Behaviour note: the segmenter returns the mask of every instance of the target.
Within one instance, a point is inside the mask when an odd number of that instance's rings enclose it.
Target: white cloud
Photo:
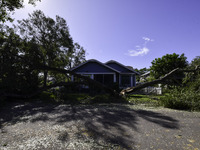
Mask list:
[[[143,56],[147,54],[148,54],[149,50],[150,52],[149,48],[146,47],[148,46],[146,46],[148,42],[153,42],[154,40],[147,37],[142,37],[142,38],[144,41],[143,45],[142,46],[142,47],[138,45],[134,47],[136,48],[133,50],[128,50],[128,55],[131,56]]]
[[[153,42],[154,40],[147,37],[143,37],[142,39],[149,42],[149,41]]]
[[[128,53],[129,56],[141,56],[146,55],[149,51],[150,50],[146,47],[141,47],[143,48],[138,48],[135,50],[129,50]]]

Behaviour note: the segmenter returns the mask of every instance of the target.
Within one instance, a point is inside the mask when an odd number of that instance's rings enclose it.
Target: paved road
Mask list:
[[[132,149],[144,150],[147,149],[164,150],[168,149],[173,150],[200,150],[200,112],[193,112],[179,111],[161,108],[148,108],[129,105],[81,105],[77,106],[65,105],[48,105],[44,103],[36,102],[34,103],[26,103],[22,104],[18,103],[12,103],[0,110],[0,149],[9,149],[13,150],[20,149],[68,149]]]

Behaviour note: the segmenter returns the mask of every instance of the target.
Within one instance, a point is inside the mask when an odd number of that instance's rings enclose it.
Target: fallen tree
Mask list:
[[[198,66],[193,70],[185,70],[177,68],[166,74],[165,76],[150,82],[147,82],[143,84],[139,85],[135,87],[130,87],[121,91],[122,92],[118,93],[113,89],[101,83],[91,79],[88,77],[77,74],[72,71],[64,69],[52,67],[50,66],[39,64],[33,64],[26,60],[22,59],[22,57],[21,56],[21,60],[26,62],[34,70],[45,70],[52,71],[66,75],[69,79],[69,75],[72,75],[78,78],[83,79],[84,82],[80,82],[77,84],[86,84],[94,86],[104,90],[110,94],[114,96],[124,96],[128,94],[130,94],[137,91],[149,86],[151,86],[159,83],[163,83],[167,81],[169,79],[173,79],[175,73],[176,74],[178,72],[195,72],[200,69],[200,67]],[[27,94],[23,94],[7,93],[4,92],[0,94],[1,98],[2,97],[21,98],[26,99],[33,97],[44,91],[45,91],[54,87],[61,86],[69,86],[73,84],[72,82],[58,82],[60,83],[55,83],[45,87],[42,87],[35,91],[31,93]]]
[[[77,74],[69,70],[57,68],[52,67],[39,64],[41,65],[31,65],[31,67],[35,70],[44,70],[53,71],[66,75],[68,77],[69,74],[81,79],[82,79],[86,82],[80,82],[77,84],[83,84],[94,85],[92,86],[96,87],[100,88],[104,90],[110,94],[114,96],[119,96],[119,94],[114,90],[101,83],[91,79],[89,77],[83,76],[79,74]],[[45,91],[54,87],[61,86],[69,86],[75,83],[71,82],[58,82],[60,83],[55,83],[48,86],[42,87],[35,91],[31,93],[27,94],[22,94],[8,93],[4,92],[0,93],[1,98],[2,97],[17,98],[26,99],[31,98],[39,94],[44,91]]]
[[[143,84],[133,87],[130,87],[125,89],[120,92],[120,95],[125,96],[126,94],[130,94],[137,91],[149,86],[151,86],[157,84],[166,82],[167,79],[173,79],[175,74],[179,72],[192,72],[196,73],[199,69],[200,71],[200,66],[197,66],[196,69],[192,70],[186,70],[177,68],[173,70],[166,74],[164,75],[166,76],[160,77],[160,78],[150,82],[147,82]]]

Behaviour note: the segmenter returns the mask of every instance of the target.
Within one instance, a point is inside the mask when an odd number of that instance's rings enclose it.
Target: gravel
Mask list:
[[[40,102],[33,102],[29,103],[11,103],[0,110],[0,150],[13,150],[54,149],[62,150],[69,149],[78,149],[82,150],[87,149],[140,149],[181,149],[189,149],[200,150],[200,112],[194,112],[180,111],[162,108],[144,107],[133,105],[115,104],[103,105],[75,105],[77,106],[68,105],[48,104]]]

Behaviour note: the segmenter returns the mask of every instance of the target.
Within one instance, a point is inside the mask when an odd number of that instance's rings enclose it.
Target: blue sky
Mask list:
[[[58,15],[64,18],[67,22],[70,29],[70,33],[76,43],[77,42],[86,49],[87,53],[86,59],[96,59],[102,62],[105,62],[111,60],[115,60],[125,65],[129,65],[135,68],[142,68],[151,66],[151,62],[156,58],[161,57],[166,54],[170,54],[174,53],[180,54],[184,53],[189,62],[196,56],[200,56],[200,0],[41,0],[41,2],[37,2],[37,6],[35,7],[25,4],[25,8],[16,11],[13,17],[18,20],[28,17],[28,13],[32,13],[33,10],[40,9],[48,16],[54,18]],[[26,4],[28,0],[25,1]]]

